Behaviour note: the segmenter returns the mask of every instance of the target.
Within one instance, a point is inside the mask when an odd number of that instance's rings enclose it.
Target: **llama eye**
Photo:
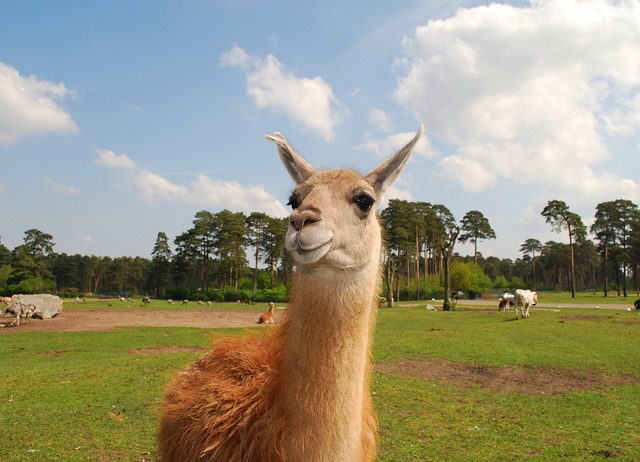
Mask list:
[[[366,212],[370,210],[372,207],[374,203],[374,199],[369,196],[365,194],[360,194],[362,195],[357,196],[354,202],[362,212]]]
[[[298,208],[300,204],[299,203],[298,199],[295,195],[295,194],[290,196],[287,205],[291,206],[292,209],[294,209]]]

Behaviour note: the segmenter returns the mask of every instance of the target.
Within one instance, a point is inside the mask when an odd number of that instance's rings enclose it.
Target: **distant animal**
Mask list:
[[[188,301],[190,300],[184,299],[182,303],[182,305],[186,305],[190,302]]]
[[[168,299],[167,302],[169,304],[173,304],[173,300],[172,299]]]
[[[260,315],[258,322],[260,324],[273,324],[274,322],[274,302],[270,302],[268,311]]]
[[[523,319],[530,317],[529,311],[531,306],[538,304],[538,296],[537,292],[532,291],[528,289],[517,289],[515,292],[515,306],[516,318],[519,319],[519,314]]]
[[[500,299],[498,307],[499,309],[499,311],[504,311],[509,309],[510,303],[510,299],[508,298],[504,298]]]
[[[25,319],[32,317],[36,310],[36,306],[32,304],[27,304],[20,302],[16,301],[11,303],[5,310],[5,314],[10,314],[14,316],[15,320],[9,324],[9,327],[18,326],[20,325],[20,320],[24,318]]]
[[[640,310],[640,299],[639,299],[635,301],[634,304],[635,309]]]
[[[7,305],[7,306],[11,304],[12,298],[10,297],[0,297],[0,304],[2,304]]]
[[[194,362],[169,387],[161,405],[159,452],[163,462],[199,461],[254,462],[369,462],[375,459],[377,424],[370,387],[371,371],[371,344],[381,278],[382,235],[376,209],[388,187],[396,180],[423,132],[422,125],[415,137],[404,147],[365,176],[348,169],[318,171],[299,155],[281,134],[268,135],[268,139],[277,143],[280,159],[297,185],[289,200],[292,210],[284,243],[296,263],[292,294],[283,326],[264,334],[218,341],[213,349]]]
[[[146,296],[145,295],[142,299],[142,302],[145,306],[149,304],[151,300],[150,297]]]

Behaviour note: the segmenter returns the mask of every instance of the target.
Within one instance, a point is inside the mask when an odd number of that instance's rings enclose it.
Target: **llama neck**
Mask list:
[[[374,302],[378,281],[377,268],[369,268],[348,272],[340,272],[326,268],[316,270],[302,268],[297,271],[294,297],[283,332],[285,336],[285,350],[283,384],[286,395],[285,404],[288,423],[287,443],[288,461],[360,461],[364,411],[369,399],[369,364],[371,328],[375,317]]]

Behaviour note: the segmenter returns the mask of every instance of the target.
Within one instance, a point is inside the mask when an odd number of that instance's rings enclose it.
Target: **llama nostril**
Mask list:
[[[315,222],[319,221],[319,220],[307,217],[307,218],[304,219],[302,223],[302,227],[306,226],[310,224],[317,223]]]
[[[298,231],[302,230],[305,226],[306,226],[317,222],[321,220],[307,216],[303,217],[299,216],[300,217],[291,218],[290,221],[290,225],[292,226]]]

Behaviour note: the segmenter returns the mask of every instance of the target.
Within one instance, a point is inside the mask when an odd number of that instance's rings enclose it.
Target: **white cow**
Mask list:
[[[523,319],[529,317],[529,310],[532,305],[536,305],[538,302],[538,297],[537,292],[532,291],[528,289],[517,289],[515,292],[515,308],[516,318],[519,319],[519,315],[518,311],[520,310],[520,314]]]

